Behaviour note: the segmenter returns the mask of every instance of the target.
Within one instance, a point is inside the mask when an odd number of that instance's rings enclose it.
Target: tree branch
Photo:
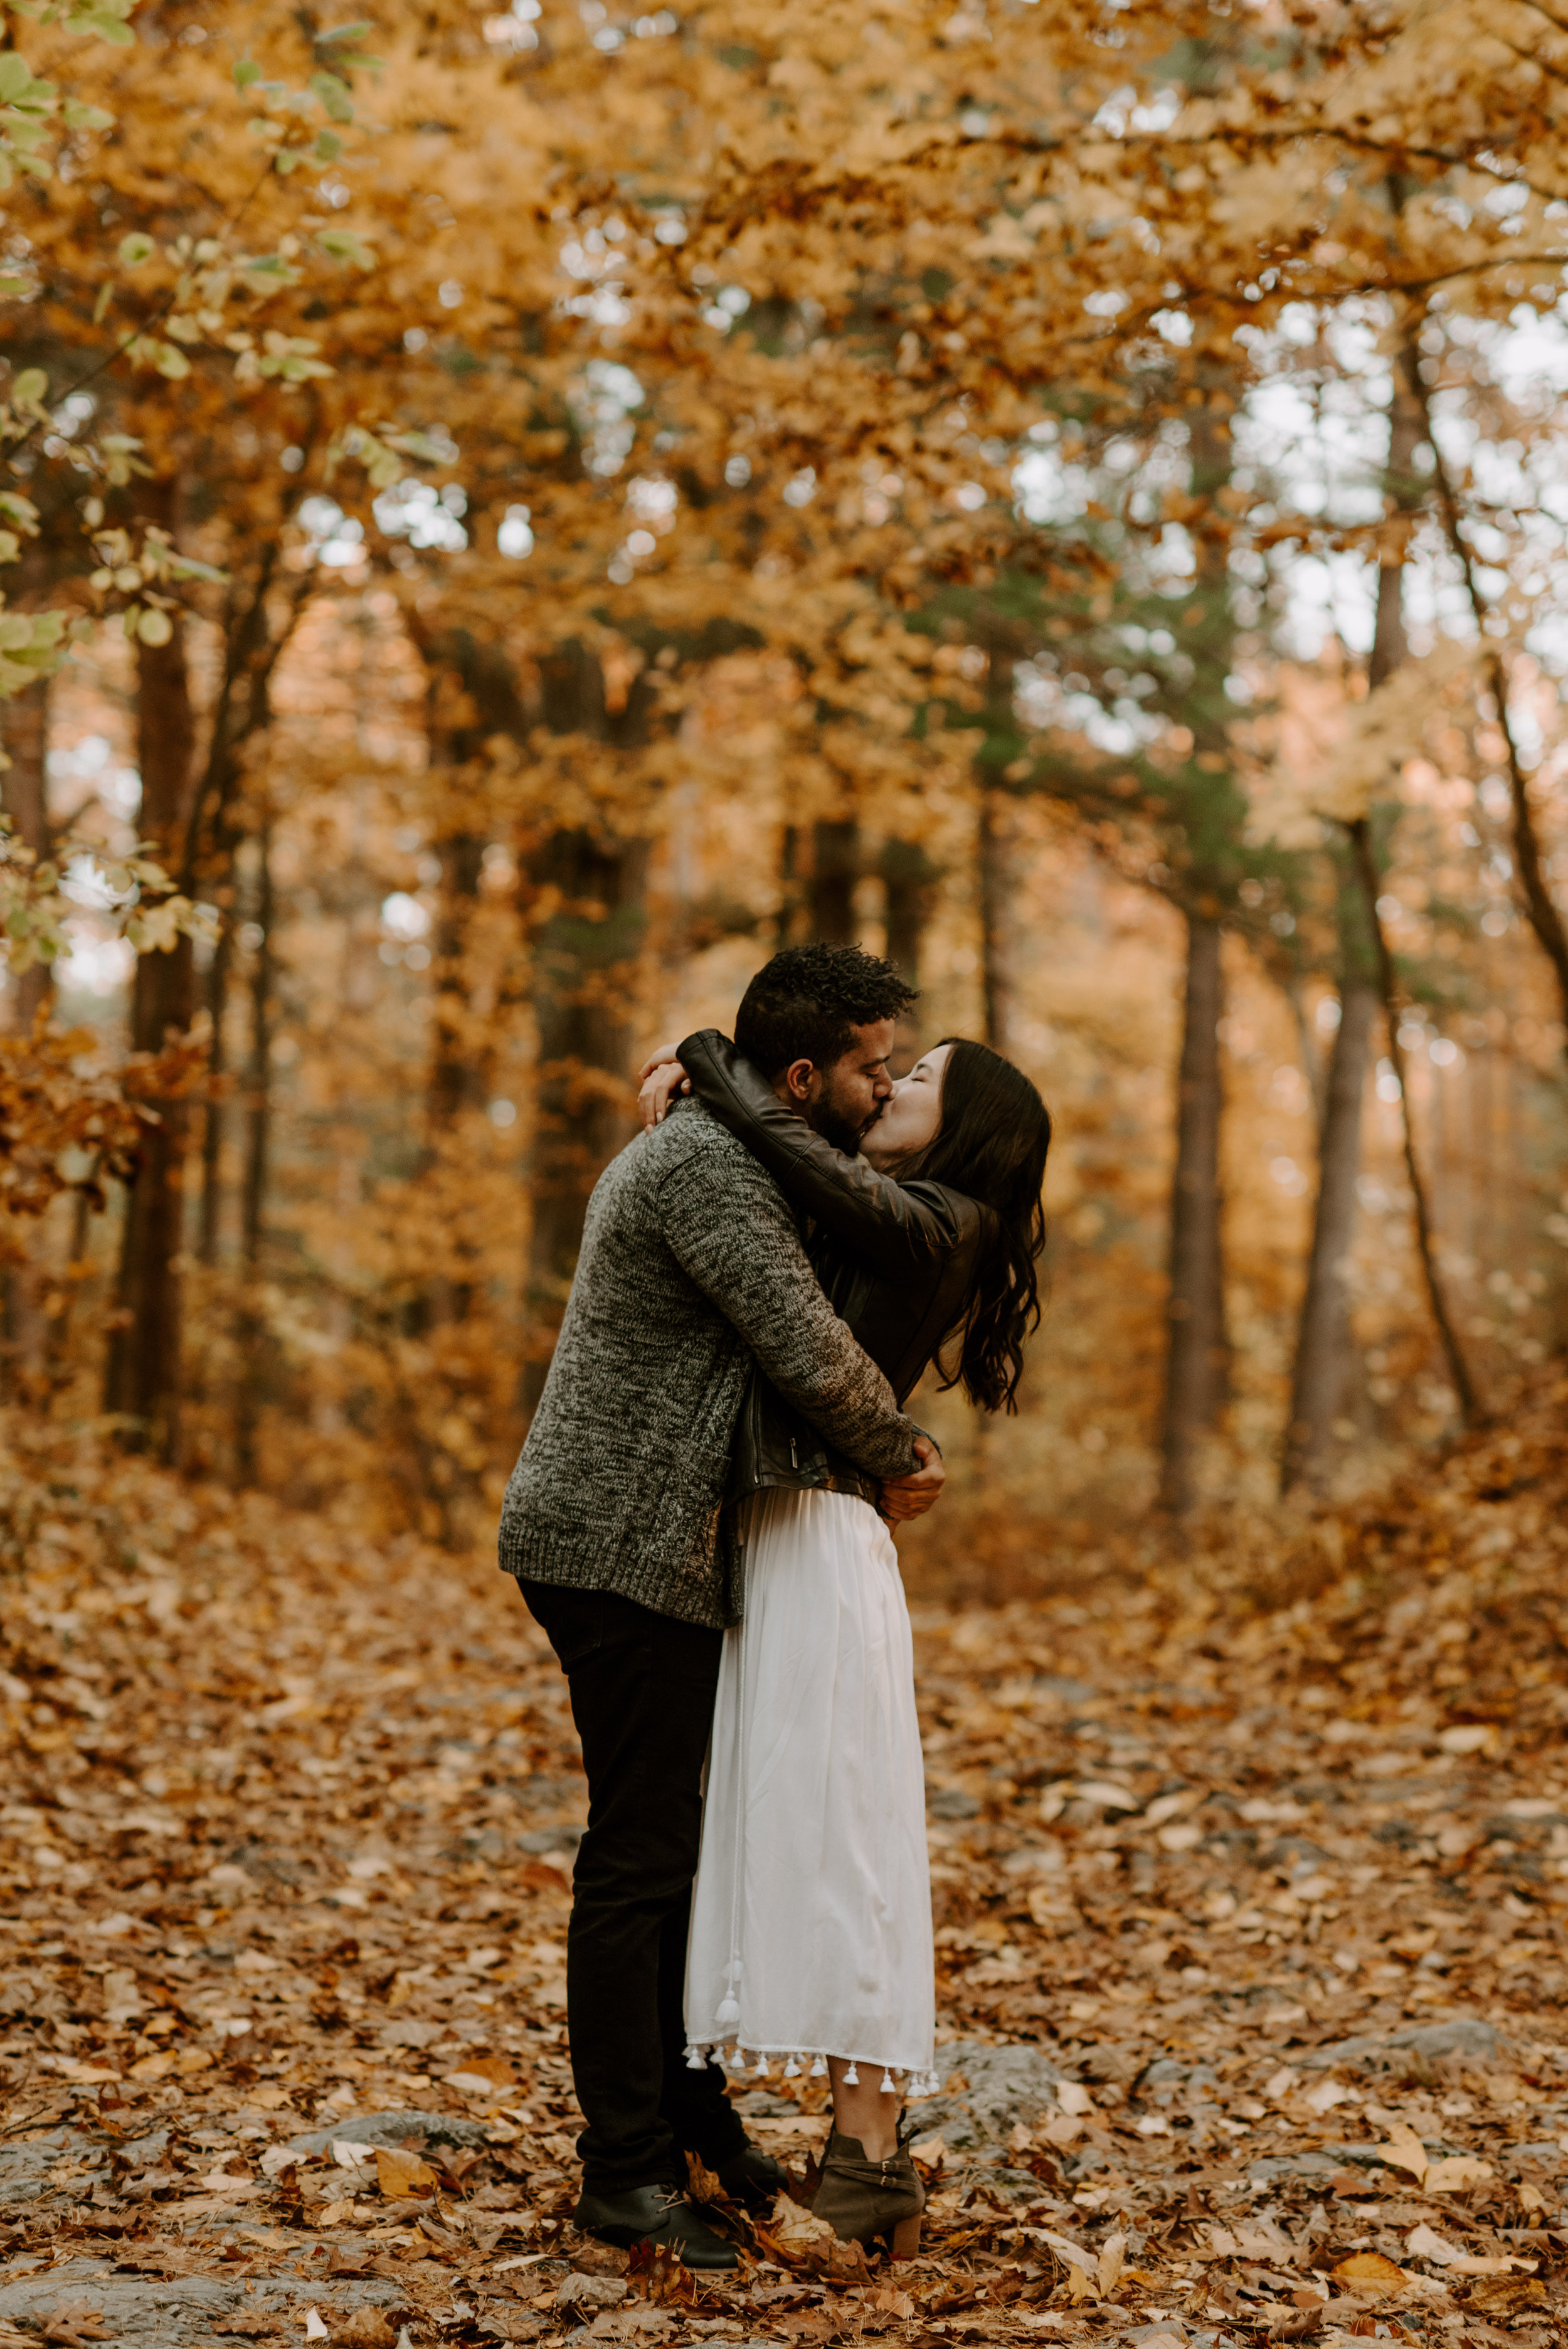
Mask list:
[[[1431,1308],[1466,1427],[1472,1429],[1485,1423],[1485,1417],[1448,1306],[1435,1260],[1430,1216],[1424,1182],[1416,1155],[1405,1053],[1399,1039],[1398,986],[1393,960],[1378,909],[1379,883],[1372,849],[1368,819],[1362,817],[1347,827],[1357,874],[1365,896],[1375,947],[1379,991],[1387,1025],[1390,1063],[1400,1087],[1404,1154],[1413,1198],[1417,1244]]]

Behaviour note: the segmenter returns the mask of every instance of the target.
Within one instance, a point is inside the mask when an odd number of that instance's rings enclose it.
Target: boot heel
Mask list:
[[[888,2238],[891,2259],[895,2261],[912,2260],[918,2256],[922,2228],[922,2216],[917,2213],[902,2220],[892,2230]]]

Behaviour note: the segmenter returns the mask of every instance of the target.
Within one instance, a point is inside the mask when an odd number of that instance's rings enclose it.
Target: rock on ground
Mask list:
[[[978,2042],[954,2041],[937,2046],[935,2070],[944,2080],[960,2074],[967,2085],[964,2088],[911,2104],[908,2117],[916,2137],[939,2133],[952,2150],[966,2151],[1004,2146],[1019,2120],[1030,2127],[1057,2108],[1054,2087],[1064,2075],[1032,2044],[992,2045]]]
[[[397,2285],[374,2279],[292,2279],[275,2276],[253,2285],[209,2275],[163,2281],[116,2276],[106,2261],[80,2260],[62,2264],[45,2273],[0,2283],[0,2323],[27,2330],[38,2329],[43,2319],[69,2308],[84,2324],[89,2312],[102,2328],[85,2334],[106,2349],[185,2349],[185,2344],[208,2344],[224,2320],[241,2313],[266,2313],[292,2330],[301,2327],[309,2306],[328,2304],[345,2314],[360,2306],[397,2307],[405,2297]]]

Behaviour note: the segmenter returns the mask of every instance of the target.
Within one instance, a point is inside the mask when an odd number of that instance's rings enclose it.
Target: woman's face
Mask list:
[[[924,1055],[905,1077],[896,1082],[880,1114],[861,1137],[861,1152],[879,1172],[925,1148],[935,1136],[941,1124],[943,1080],[952,1047],[943,1044]]]

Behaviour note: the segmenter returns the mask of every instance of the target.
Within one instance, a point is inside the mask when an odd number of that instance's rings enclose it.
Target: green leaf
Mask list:
[[[243,90],[260,78],[261,67],[247,57],[236,62],[232,69],[232,78],[237,88]]]
[[[15,378],[12,388],[12,401],[18,406],[36,407],[44,398],[48,389],[48,378],[45,370],[36,367],[25,369]]]
[[[341,228],[320,232],[315,240],[319,248],[332,259],[367,269],[375,266],[376,255],[365,241],[352,232]]]
[[[66,19],[67,30],[78,33],[92,33],[113,45],[129,46],[134,44],[136,36],[130,27],[117,16],[109,15],[101,4],[88,9],[75,9]]]
[[[315,160],[325,163],[329,163],[336,160],[343,152],[343,142],[335,132],[324,129],[318,133],[313,152]]]
[[[170,557],[168,564],[168,576],[178,579],[200,579],[214,584],[227,584],[230,575],[227,572],[186,556],[174,555]]]
[[[309,86],[332,120],[346,123],[354,119],[352,96],[347,86],[336,76],[323,69],[311,75]]]
[[[67,127],[74,129],[100,130],[112,127],[116,117],[104,109],[76,100],[67,99],[63,108],[63,119]]]
[[[360,20],[350,24],[335,27],[315,36],[316,47],[324,47],[329,44],[358,38],[373,29],[371,20]]]
[[[30,93],[33,84],[33,78],[25,58],[15,50],[0,53],[0,101],[13,103]]]
[[[288,176],[294,171],[303,159],[297,151],[284,149],[279,150],[274,159],[275,168],[280,176]]]
[[[13,298],[27,292],[29,281],[26,277],[8,271],[0,271],[0,298]]]
[[[100,287],[94,305],[93,320],[95,325],[100,323],[115,293],[114,280],[107,280]]]
[[[152,256],[156,249],[153,239],[142,233],[131,233],[122,239],[118,249],[119,263],[128,267],[139,267]]]

